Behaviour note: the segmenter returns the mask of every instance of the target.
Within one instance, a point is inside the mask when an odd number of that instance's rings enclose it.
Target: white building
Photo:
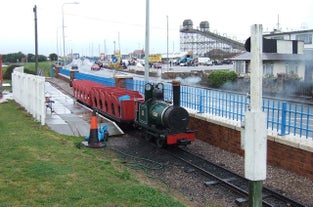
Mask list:
[[[302,30],[298,31],[282,32],[275,30],[276,31],[271,32],[268,34],[264,34],[263,37],[268,39],[287,40],[293,40],[302,41],[304,44],[304,52],[311,51],[313,51],[313,30]]]
[[[304,80],[307,82],[312,82],[313,80],[313,29],[308,29],[310,30],[303,30],[284,32],[278,31],[276,30],[267,34],[262,35],[266,38],[281,40],[302,41],[304,44],[304,53],[305,67],[305,71]]]
[[[302,80],[312,80],[312,73],[307,72],[313,70],[306,66],[306,59],[309,59],[307,54],[304,54],[305,51],[304,48],[306,44],[301,40],[285,40],[282,38],[275,38],[276,40],[274,45],[270,45],[272,51],[270,53],[266,52],[263,53],[263,73],[264,77],[276,77],[279,75],[296,76]],[[250,74],[251,69],[250,68],[250,52],[245,52],[231,59],[235,62],[235,68],[236,72],[242,75]],[[313,30],[312,29],[311,38],[311,46],[307,47],[312,49],[307,49],[313,51],[312,39]],[[264,44],[263,49],[268,46]],[[305,36],[298,36],[298,38],[303,37]],[[309,39],[310,35],[305,38]]]

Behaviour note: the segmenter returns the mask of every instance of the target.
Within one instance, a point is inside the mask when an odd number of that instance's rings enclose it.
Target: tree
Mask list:
[[[49,57],[50,61],[57,61],[58,59],[58,55],[54,53],[50,53],[52,54],[49,54]]]
[[[33,54],[27,54],[27,61],[30,62],[35,62],[35,55]],[[47,61],[47,57],[43,55],[38,55],[38,62],[40,62]]]
[[[17,63],[22,62],[25,57],[26,59],[26,55],[21,52],[16,52],[18,53],[12,53],[4,55],[2,55],[3,59],[3,62],[12,63]]]
[[[38,62],[42,62],[47,61],[47,57],[43,55],[38,55]]]
[[[27,62],[35,62],[35,55],[30,53],[28,54],[27,55]]]

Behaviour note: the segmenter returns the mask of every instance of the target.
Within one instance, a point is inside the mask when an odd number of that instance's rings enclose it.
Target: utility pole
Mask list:
[[[168,16],[166,16],[167,22],[167,71],[169,71],[169,27]]]
[[[35,28],[35,69],[37,75],[38,73],[38,40],[37,25],[37,9],[36,4],[33,9],[34,14]]]
[[[121,52],[120,39],[120,32],[118,32],[118,44],[119,54],[121,58]]]
[[[104,54],[107,55],[106,41],[104,38]]]

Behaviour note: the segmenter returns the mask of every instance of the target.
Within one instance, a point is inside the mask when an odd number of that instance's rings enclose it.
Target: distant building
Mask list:
[[[304,41],[300,41],[282,40],[280,39],[276,41],[276,53],[263,53],[262,57],[263,59],[263,77],[276,77],[279,75],[296,76],[303,80],[306,79],[307,74],[306,70],[304,50]],[[249,52],[245,52],[233,58],[235,71],[242,75],[249,74],[251,70],[250,65],[251,54]]]
[[[73,59],[79,59],[80,58],[80,54],[78,53],[73,53],[72,56]]]
[[[143,50],[138,50],[132,51],[134,52],[130,55],[134,58],[141,59],[143,59],[145,55],[145,51],[142,49]]]
[[[263,37],[268,39],[287,40],[293,40],[302,41],[304,44],[304,53],[311,50],[313,51],[313,43],[312,39],[313,35],[313,29],[311,30],[304,30],[296,31],[284,32],[280,32],[276,30],[273,31],[268,34],[264,34]]]
[[[309,82],[313,81],[313,29],[308,29],[310,30],[300,30],[296,31],[282,32],[275,30],[272,32],[263,35],[265,38],[285,40],[293,40],[302,41],[304,44],[304,57],[303,55],[305,62],[305,70],[304,81]]]

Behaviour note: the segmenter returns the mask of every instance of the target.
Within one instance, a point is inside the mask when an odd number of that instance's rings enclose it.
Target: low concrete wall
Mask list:
[[[60,73],[60,68],[61,68],[59,65],[58,67],[54,67],[54,77],[62,80],[68,83],[72,83],[71,82],[75,77],[75,73],[77,73],[80,71],[76,70],[72,70],[71,68],[70,72],[70,76],[64,75]]]
[[[304,140],[290,139],[286,137],[272,136],[269,135],[267,145],[267,160],[268,164],[279,167],[306,177],[313,179],[313,146],[311,140]],[[244,156],[244,152],[241,148],[241,136],[240,129],[232,126],[222,125],[213,123],[214,121],[210,122],[205,119],[197,118],[191,115],[190,120],[189,128],[196,130],[196,136],[198,139],[225,150]]]

